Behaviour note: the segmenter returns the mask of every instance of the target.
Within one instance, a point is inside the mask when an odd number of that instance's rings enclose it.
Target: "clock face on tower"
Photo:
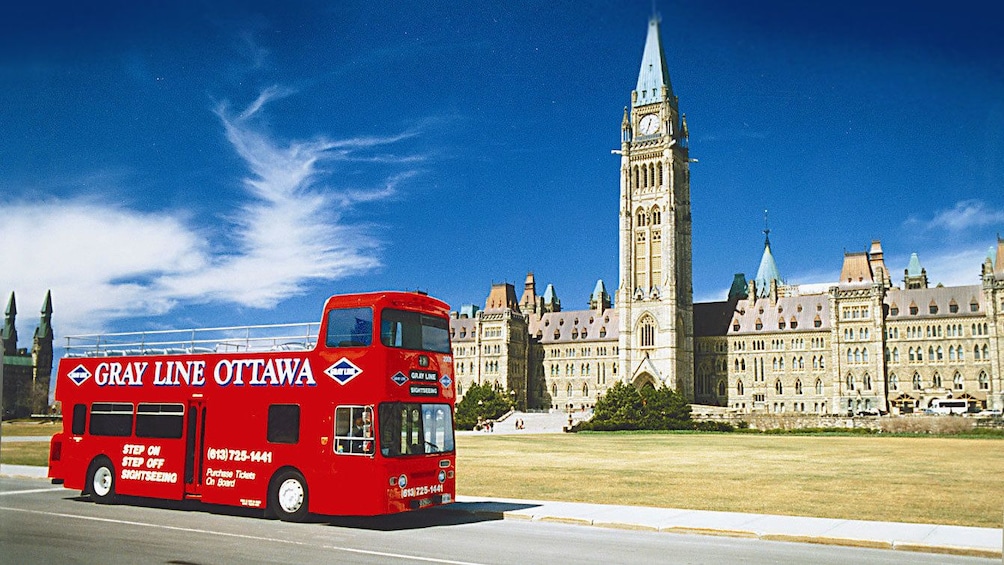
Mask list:
[[[642,117],[639,125],[640,133],[644,135],[651,135],[657,133],[659,130],[659,117],[655,114],[648,114]]]

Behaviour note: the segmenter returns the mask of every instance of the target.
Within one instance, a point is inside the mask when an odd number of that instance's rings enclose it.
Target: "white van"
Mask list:
[[[963,399],[934,399],[931,403],[928,412],[934,414],[964,414],[968,412],[968,401]]]

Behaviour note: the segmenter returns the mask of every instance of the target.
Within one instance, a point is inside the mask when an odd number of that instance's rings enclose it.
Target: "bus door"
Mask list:
[[[185,475],[185,497],[200,497],[203,478],[204,452],[203,442],[205,435],[205,421],[206,411],[203,400],[199,399],[189,400],[186,424]]]

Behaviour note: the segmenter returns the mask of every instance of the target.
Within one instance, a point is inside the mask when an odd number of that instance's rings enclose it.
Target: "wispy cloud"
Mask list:
[[[322,163],[374,157],[368,153],[416,135],[412,132],[384,137],[280,141],[256,124],[270,102],[296,92],[273,86],[242,110],[232,112],[225,103],[215,109],[230,144],[251,172],[242,182],[248,196],[242,204],[222,214],[223,224],[213,231],[195,227],[219,222],[219,215],[201,219],[193,210],[143,212],[93,197],[7,204],[8,221],[0,223],[0,238],[5,247],[0,259],[4,285],[17,292],[22,303],[51,289],[58,307],[62,334],[99,331],[115,318],[165,314],[180,305],[196,303],[232,304],[266,309],[289,297],[305,292],[312,283],[364,273],[378,267],[381,244],[368,226],[347,222],[342,216],[355,205],[394,197],[401,183],[418,173],[410,168],[415,156],[406,156],[374,187],[333,187],[324,183],[330,178]]]
[[[1004,210],[994,210],[981,200],[974,199],[957,202],[952,209],[944,209],[937,212],[931,218],[909,217],[905,222],[908,227],[917,227],[930,231],[946,231],[952,234],[959,234],[966,231],[1004,224]]]
[[[977,285],[981,283],[981,266],[986,258],[989,249],[985,248],[974,247],[957,249],[920,255],[921,262],[928,275],[929,283],[932,287],[940,283],[946,286]]]

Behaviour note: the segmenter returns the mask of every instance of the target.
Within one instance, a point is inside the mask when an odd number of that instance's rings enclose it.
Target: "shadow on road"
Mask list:
[[[496,502],[482,502],[466,503],[456,502],[449,505],[411,512],[373,517],[341,517],[317,516],[318,521],[327,523],[332,526],[383,531],[395,531],[475,523],[502,520],[505,512],[526,509],[537,505]]]
[[[380,516],[343,516],[309,515],[304,522],[348,528],[382,531],[394,531],[418,529],[502,520],[505,512],[533,508],[537,505],[502,502],[456,502],[449,505],[410,512]],[[209,504],[191,500],[175,501],[118,495],[114,504],[189,512],[203,512],[216,515],[268,519],[264,510],[240,507]],[[89,496],[81,495],[66,498],[78,502],[94,503]]]

